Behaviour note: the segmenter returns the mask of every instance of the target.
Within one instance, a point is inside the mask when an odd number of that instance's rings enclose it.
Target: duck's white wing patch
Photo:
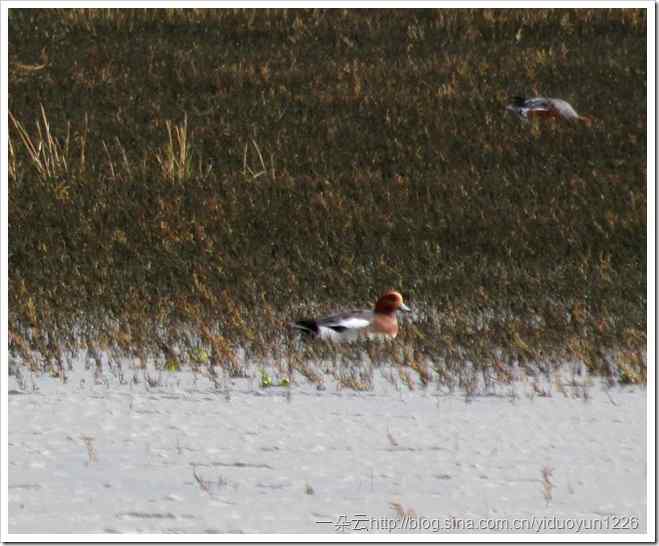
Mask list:
[[[321,339],[330,340],[337,342],[348,342],[356,340],[359,336],[360,330],[352,329],[348,329],[339,331],[326,326],[319,326],[319,336]]]
[[[532,98],[527,100],[523,106],[530,109],[545,110],[553,109],[553,105],[550,99],[543,98]]]
[[[334,328],[357,329],[365,328],[370,325],[370,320],[364,318],[354,317],[349,317],[334,321],[327,326]]]
[[[370,325],[371,321],[365,318],[353,317],[333,317],[323,321],[319,326],[319,337],[322,339],[328,339],[336,341],[351,341],[358,338],[362,329]]]

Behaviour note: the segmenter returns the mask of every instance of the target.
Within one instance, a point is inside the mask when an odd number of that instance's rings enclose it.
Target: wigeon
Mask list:
[[[399,310],[411,313],[411,308],[404,304],[403,299],[400,293],[392,290],[387,292],[378,299],[373,310],[365,310],[335,314],[324,318],[299,320],[292,324],[292,327],[311,337],[336,341],[354,341],[362,336],[371,337],[395,338],[398,332],[398,325],[395,313]]]
[[[567,102],[561,99],[539,97],[531,98],[527,98],[520,96],[515,96],[512,100],[512,104],[506,106],[506,110],[511,111],[521,119],[528,122],[530,119],[543,118],[564,119],[583,122],[589,126],[592,124],[592,117],[579,115],[573,107]]]

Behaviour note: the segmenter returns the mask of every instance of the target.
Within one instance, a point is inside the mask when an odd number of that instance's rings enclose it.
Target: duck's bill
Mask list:
[[[412,309],[406,305],[402,303],[401,303],[399,308],[401,311],[408,312],[412,312]]]

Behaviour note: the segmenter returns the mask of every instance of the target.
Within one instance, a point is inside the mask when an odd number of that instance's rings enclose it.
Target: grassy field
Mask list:
[[[153,357],[167,370],[189,365],[236,374],[253,373],[266,361],[286,375],[295,369],[316,382],[329,372],[352,388],[369,388],[373,366],[395,364],[403,382],[469,387],[478,371],[498,381],[510,381],[509,369],[577,359],[594,371],[628,383],[646,381],[646,13],[637,9],[495,9],[357,10],[196,10],[11,9],[9,13],[9,316],[10,350],[36,369],[65,376],[67,356],[85,346],[125,356]],[[337,348],[316,344],[302,346],[288,333],[287,322],[305,315],[370,304],[388,288],[398,288],[417,313],[393,343]],[[567,123],[523,124],[504,110],[514,94],[559,96],[596,119],[592,127]]]

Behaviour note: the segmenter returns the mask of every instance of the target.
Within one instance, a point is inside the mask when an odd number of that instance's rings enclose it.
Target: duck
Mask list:
[[[412,312],[411,308],[404,303],[402,295],[397,290],[389,290],[377,299],[373,309],[338,313],[323,318],[298,320],[292,323],[292,327],[301,332],[304,336],[337,342],[354,341],[363,337],[391,339],[395,338],[398,333],[397,311]]]
[[[506,106],[506,110],[510,111],[526,122],[532,119],[541,118],[566,119],[566,120],[582,122],[589,126],[593,123],[591,116],[579,115],[570,103],[562,99],[556,98],[548,98],[542,97],[526,98],[522,96],[513,96],[512,103]]]

